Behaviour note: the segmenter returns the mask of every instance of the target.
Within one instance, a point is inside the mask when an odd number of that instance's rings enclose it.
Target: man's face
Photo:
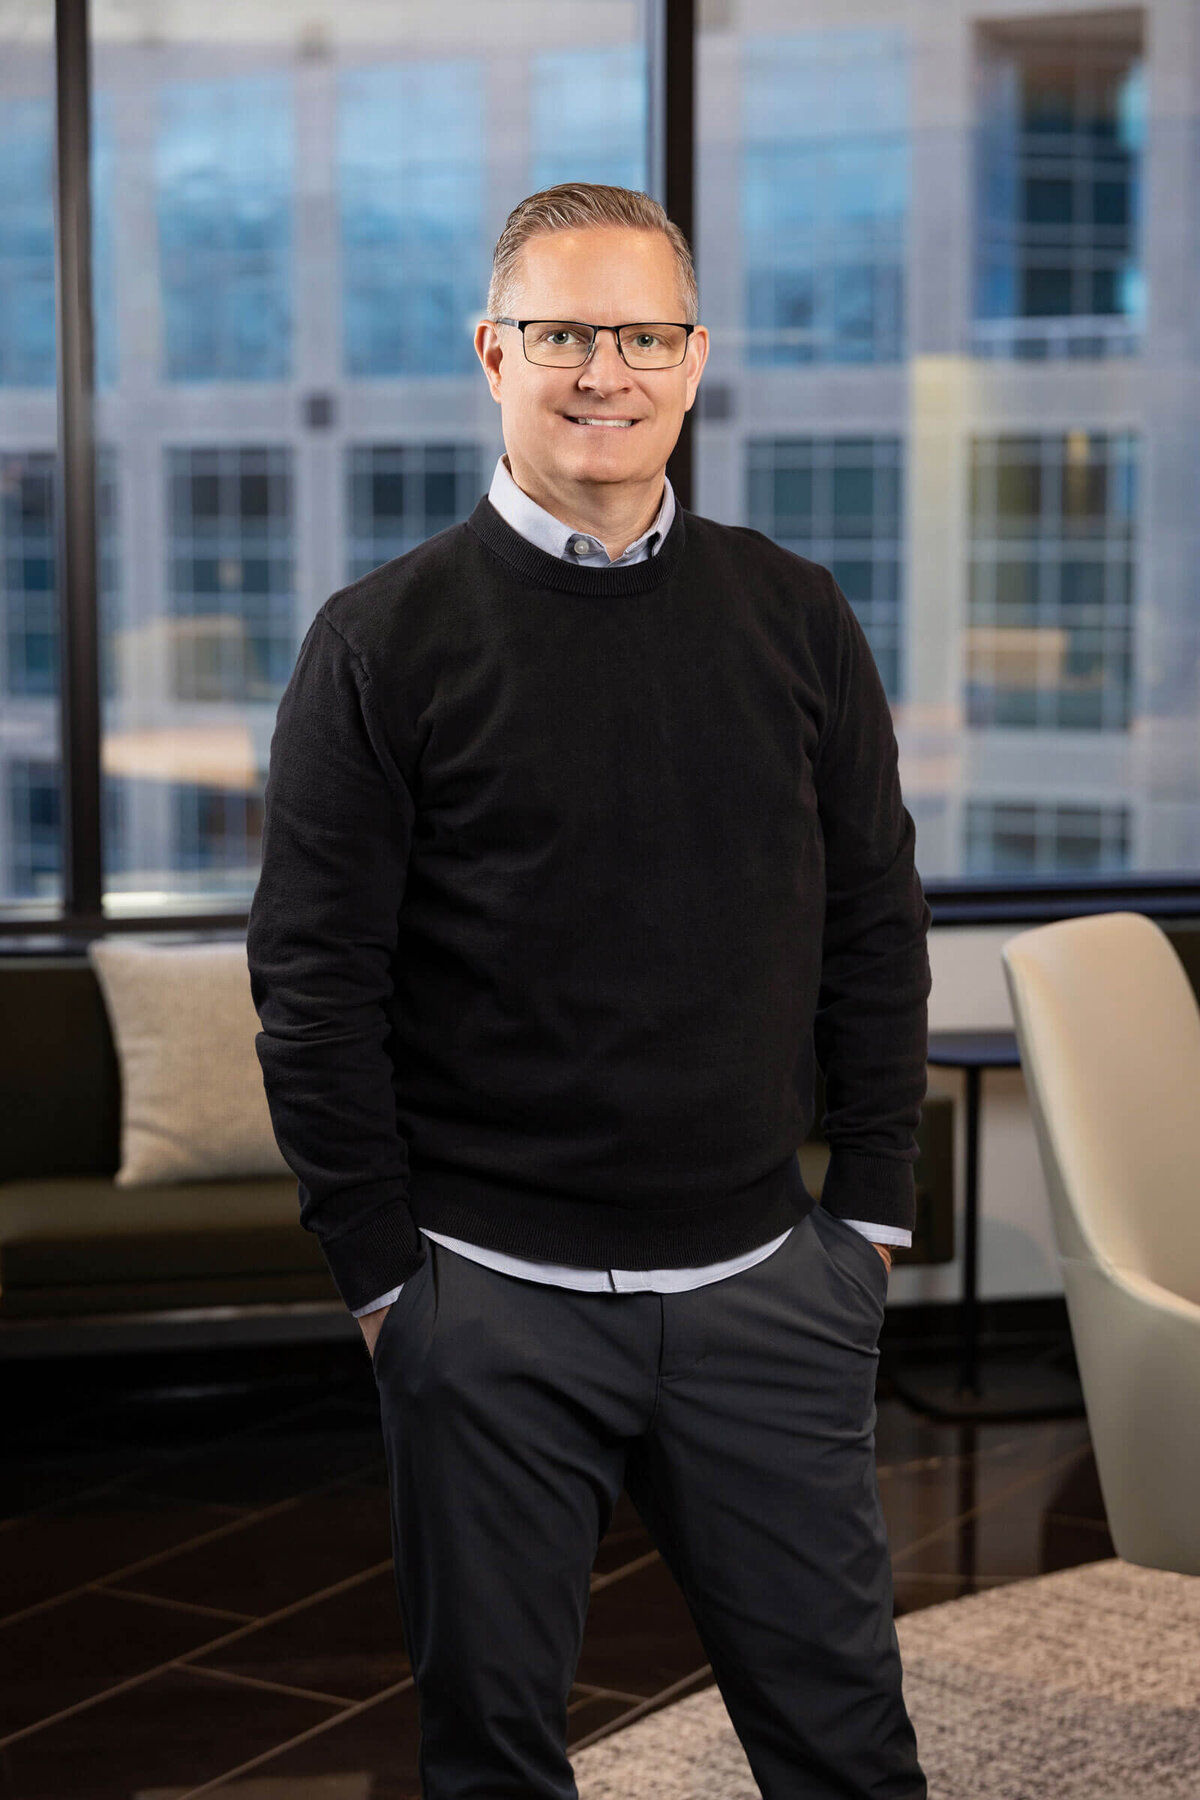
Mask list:
[[[516,327],[479,324],[474,344],[502,413],[502,432],[514,476],[547,494],[568,497],[581,485],[659,482],[695,394],[708,349],[708,331],[696,327],[681,365],[659,370],[634,370],[625,364],[612,332],[599,332],[587,363],[575,368],[549,367],[528,362]],[[663,232],[607,226],[541,234],[523,246],[515,317],[574,320],[607,325],[684,320],[674,254]],[[579,416],[634,420],[630,426],[592,426],[572,422]]]

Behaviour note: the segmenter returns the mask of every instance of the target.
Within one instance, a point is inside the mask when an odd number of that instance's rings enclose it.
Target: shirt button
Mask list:
[[[590,548],[590,541],[586,537],[578,536],[572,542],[572,549],[576,554],[581,556],[587,553]]]

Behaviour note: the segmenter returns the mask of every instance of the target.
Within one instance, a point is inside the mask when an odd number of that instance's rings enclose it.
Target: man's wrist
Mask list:
[[[374,1346],[390,1306],[386,1305],[380,1308],[356,1316],[360,1327],[360,1331],[369,1355],[373,1356]]]

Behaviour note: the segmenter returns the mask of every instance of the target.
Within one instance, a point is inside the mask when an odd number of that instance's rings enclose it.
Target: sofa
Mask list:
[[[338,1296],[316,1239],[299,1225],[297,1184],[291,1175],[176,1181],[120,1188],[113,1181],[121,1162],[121,1071],[103,992],[86,954],[67,952],[43,955],[0,954],[0,1085],[5,1107],[0,1139],[0,1356],[54,1355],[220,1343],[356,1337],[360,1329]],[[913,1246],[895,1250],[894,1265],[949,1261],[953,1256],[953,1117],[951,1096],[928,1095],[918,1133],[917,1220]],[[814,1127],[799,1153],[806,1187],[819,1198],[829,1154],[820,1132],[825,1087],[818,1070]]]

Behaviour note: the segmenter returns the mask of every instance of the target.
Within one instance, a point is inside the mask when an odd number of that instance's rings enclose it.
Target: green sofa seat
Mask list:
[[[291,1178],[232,1180],[121,1188],[102,1175],[21,1179],[0,1184],[0,1317],[41,1317],[225,1305],[329,1300],[337,1297],[317,1240],[299,1226],[296,1182]]]

